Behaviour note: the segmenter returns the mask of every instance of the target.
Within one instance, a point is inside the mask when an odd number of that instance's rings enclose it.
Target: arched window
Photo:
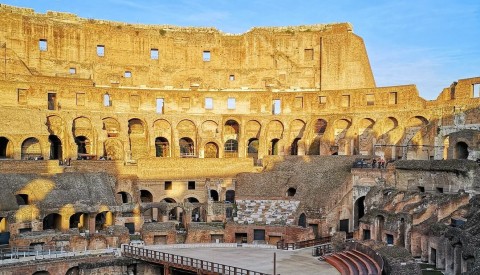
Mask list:
[[[180,154],[181,157],[188,157],[195,156],[195,152],[194,143],[192,139],[187,137],[184,137],[179,140]]]
[[[157,137],[155,140],[156,157],[168,157],[170,148],[169,147],[169,143],[167,139],[163,137]]]

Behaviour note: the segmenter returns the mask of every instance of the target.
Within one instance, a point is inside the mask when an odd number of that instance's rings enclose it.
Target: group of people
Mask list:
[[[383,157],[379,157],[381,158],[378,158],[378,160],[375,158],[373,158],[372,163],[372,168],[384,168],[386,167],[386,163],[384,158]]]

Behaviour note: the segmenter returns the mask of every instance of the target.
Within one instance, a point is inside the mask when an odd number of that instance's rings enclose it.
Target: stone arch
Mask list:
[[[148,154],[147,139],[148,141],[146,125],[141,119],[133,118],[128,121],[128,131],[130,147],[131,159],[135,160],[147,156]]]
[[[45,271],[37,271],[32,274],[33,275],[50,275],[50,273],[49,272],[44,270]]]
[[[217,136],[219,131],[218,126],[218,125],[215,121],[209,120],[205,121],[204,121],[201,126],[201,135],[202,137],[207,139],[210,138],[210,139],[218,137]]]
[[[78,275],[80,274],[79,267],[77,266],[73,267],[72,267],[68,269],[65,275]]]
[[[172,132],[172,127],[170,122],[164,119],[159,119],[153,122],[153,132],[155,136],[160,136],[169,137],[170,139]]]
[[[42,152],[40,143],[38,139],[34,137],[29,137],[23,141],[21,148],[21,158],[24,159],[37,159],[42,156]]]
[[[153,201],[153,196],[151,192],[149,190],[141,189],[140,192],[140,202],[143,203],[152,203]],[[148,208],[150,209],[146,209],[143,213],[144,220],[153,220],[153,212],[152,208]]]
[[[235,139],[230,139],[226,141],[224,145],[224,157],[227,158],[233,158],[238,157],[238,141]]]
[[[258,138],[251,138],[248,140],[247,149],[247,156],[253,158],[255,162],[258,158],[259,145],[259,141]]]
[[[468,148],[469,147],[468,144],[462,141],[455,143],[454,154],[454,158],[457,159],[467,159],[469,155]]]
[[[123,191],[119,191],[121,192],[117,192],[117,197],[120,202],[125,204],[126,203],[132,203],[133,201],[132,197],[130,193]]]
[[[107,158],[109,160],[123,160],[124,158],[124,154],[123,145],[121,141],[119,139],[115,138],[108,138],[104,143],[104,154]]]
[[[171,220],[175,220],[182,224],[185,222],[185,218],[184,216],[186,212],[184,208],[178,205],[174,207],[168,212],[168,219]]]
[[[322,152],[321,147],[322,138],[324,135],[327,129],[328,123],[325,119],[320,118],[315,121],[315,123],[312,128],[312,133],[313,139],[311,142],[308,153],[310,155],[323,155],[327,153],[328,152]]]
[[[373,149],[374,133],[373,128],[375,124],[374,120],[370,118],[364,118],[359,122],[358,127],[358,151],[357,153],[361,155],[373,155]]]
[[[291,143],[289,147],[290,155],[305,155],[305,150],[303,140],[306,127],[306,123],[302,120],[298,119],[294,119],[290,124],[290,134],[289,139]]]
[[[226,192],[226,196],[225,201],[227,202],[234,203],[235,201],[235,190],[227,190]]]
[[[168,197],[166,197],[164,198],[159,202],[173,203],[176,203],[176,200],[172,198]]]
[[[205,144],[204,151],[204,158],[218,158],[219,156],[219,150],[218,145],[214,142],[209,142]]]
[[[365,196],[361,196],[355,201],[354,206],[354,227],[358,227],[360,222],[359,221],[365,214]]]
[[[88,217],[89,217],[88,213],[81,212],[77,212],[69,217],[69,228],[78,228],[79,230],[88,229]]]
[[[276,138],[275,138],[271,140],[269,146],[269,155],[279,155],[279,147],[280,139]]]
[[[306,215],[307,214],[304,213],[300,214],[300,215],[298,219],[298,226],[305,228],[307,228],[307,220]]]
[[[103,124],[103,128],[102,128],[106,133],[107,137],[118,137],[119,134],[121,129],[120,128],[120,124],[116,119],[111,117],[107,117],[107,118],[102,119]]]
[[[7,138],[2,136],[1,138],[0,136],[0,159],[3,158],[13,158],[13,151],[14,153],[13,147],[13,143]]]
[[[191,138],[187,137],[183,137],[179,139],[179,144],[180,156],[183,157],[191,157],[195,156],[195,146],[194,142]]]
[[[419,116],[415,116],[411,117],[408,119],[406,124],[405,127],[421,127],[426,125],[430,122],[425,117],[418,115]]]
[[[187,198],[187,195],[184,199],[185,202],[194,203],[198,203],[200,202],[199,199],[194,196],[189,195]]]
[[[178,123],[176,128],[178,132],[178,136],[184,137],[188,137],[195,141],[196,137],[196,131],[197,129],[195,123],[190,120],[184,119],[186,120],[183,120]]]
[[[48,139],[50,144],[50,159],[55,160],[62,159],[62,143],[59,137],[55,135],[49,135]]]
[[[170,155],[170,145],[168,139],[164,137],[156,137],[155,140],[155,156],[158,157],[169,157]]]
[[[109,211],[102,211],[95,216],[95,230],[100,230],[104,229],[109,226],[113,225],[114,217],[113,218],[113,213]]]
[[[194,222],[201,222],[202,218],[201,220],[201,209],[200,207],[196,207],[192,210],[191,215],[191,221]]]
[[[279,120],[273,120],[269,122],[266,129],[266,135],[268,140],[276,139],[280,139],[279,140],[283,138],[284,126]]]
[[[349,155],[350,153],[350,144],[349,140],[346,135],[351,126],[351,121],[347,119],[343,118],[335,121],[334,126],[334,139],[336,148],[336,154],[341,155]]]
[[[245,137],[250,139],[253,138],[259,139],[260,137],[261,126],[260,122],[259,122],[255,120],[249,120],[245,125]]]
[[[52,135],[56,135],[62,137],[63,137],[64,131],[64,122],[62,118],[56,115],[52,115],[47,117],[47,121],[46,124],[48,132]]]
[[[74,137],[84,136],[87,137],[92,137],[94,136],[93,131],[91,120],[85,117],[78,117],[74,119],[72,128]]]
[[[224,141],[231,139],[237,140],[238,141],[240,129],[240,125],[239,124],[236,120],[232,119],[230,119],[225,122],[223,132],[223,137]]]
[[[60,214],[56,213],[52,213],[47,215],[43,218],[43,230],[47,230],[51,229],[56,230],[61,230],[61,225],[62,217]]]

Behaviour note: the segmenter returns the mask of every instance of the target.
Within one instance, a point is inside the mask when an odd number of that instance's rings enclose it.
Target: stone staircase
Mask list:
[[[299,201],[281,200],[236,200],[237,210],[237,215],[234,219],[234,222],[240,224],[255,224],[278,225],[293,225],[295,222],[295,215],[300,203]]]

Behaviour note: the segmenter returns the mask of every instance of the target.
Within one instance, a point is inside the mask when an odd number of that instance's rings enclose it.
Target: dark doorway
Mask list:
[[[363,232],[363,240],[370,240],[371,238],[371,231],[366,229],[364,229]]]
[[[250,157],[254,159],[255,162],[258,158],[258,156],[259,140],[256,138],[250,138],[248,142],[248,147],[247,151],[248,157]]]
[[[339,231],[343,231],[348,233],[349,231],[349,219],[342,219],[344,220],[340,220],[340,226]]]
[[[360,222],[358,221],[364,216],[365,212],[364,202],[365,200],[365,196],[361,196],[363,197],[358,198],[355,203],[355,207],[354,212],[355,210],[355,215],[354,219],[355,223],[354,226],[357,227],[358,227]]]
[[[302,139],[298,138],[295,138],[291,145],[291,155],[298,155],[298,142]]]
[[[60,230],[61,228],[61,217],[59,214],[53,213],[48,215],[43,219],[43,230],[53,229],[56,230]]]
[[[135,227],[134,223],[125,223],[125,227],[128,229],[129,233],[130,234],[134,234],[135,232]]]
[[[431,248],[430,257],[430,263],[436,265],[436,250],[435,248]]]
[[[235,191],[233,190],[227,190],[226,193],[226,200],[224,201],[228,202],[233,203],[235,202]]]
[[[318,238],[319,236],[318,228],[318,224],[309,224],[309,227],[311,227],[314,233],[315,238]]]
[[[468,145],[464,142],[458,142],[455,146],[455,158],[458,159],[467,159],[469,154],[468,149]]]
[[[271,141],[271,145],[269,151],[269,155],[278,155],[279,151],[278,149],[278,145],[279,139],[272,139]]]
[[[80,136],[75,138],[75,141],[77,145],[77,153],[80,154],[87,154],[87,146],[89,142],[88,138],[87,138],[84,136]]]
[[[7,149],[9,145],[9,141],[8,139],[4,137],[0,137],[0,158],[6,158],[10,157]]]
[[[60,139],[55,135],[51,135],[49,136],[50,148],[50,159],[55,160],[62,159],[62,145]]]
[[[215,190],[210,190],[210,198],[214,201],[219,201],[219,196],[217,191]]]
[[[306,217],[305,213],[303,213],[299,216],[298,225],[299,226],[300,226],[304,228],[308,227],[307,226]]]
[[[236,243],[247,243],[248,239],[248,234],[246,233],[235,233],[235,237]]]
[[[288,197],[292,197],[295,196],[296,192],[296,189],[292,187],[293,188],[289,188],[287,191],[287,195]]]
[[[386,234],[387,244],[389,245],[393,245],[394,241],[394,239],[393,235],[389,234]]]
[[[259,229],[254,229],[254,241],[266,242],[265,241],[265,230]]]

